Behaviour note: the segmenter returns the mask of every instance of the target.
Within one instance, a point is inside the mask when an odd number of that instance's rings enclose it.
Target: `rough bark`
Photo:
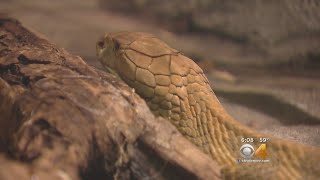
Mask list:
[[[28,179],[32,178],[45,179],[184,179],[220,179],[220,170],[216,163],[185,139],[167,120],[154,117],[142,99],[135,94],[133,90],[111,75],[96,69],[88,65],[79,57],[70,54],[64,50],[56,47],[36,33],[32,32],[24,27],[16,20],[0,15],[0,153],[0,179]]]

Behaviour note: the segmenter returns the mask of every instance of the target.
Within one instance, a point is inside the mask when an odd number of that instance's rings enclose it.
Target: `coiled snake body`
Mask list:
[[[212,90],[206,77],[200,67],[191,60],[152,35],[151,34],[136,32],[107,33],[104,38],[97,42],[97,52],[98,58],[104,67],[109,71],[117,75],[130,86],[134,88],[139,95],[144,98],[152,112],[157,116],[162,116],[168,119],[178,128],[180,132],[203,151],[211,156],[223,168],[223,172],[225,179],[316,179],[320,177],[320,156],[319,149],[272,138],[267,143],[268,163],[236,163],[240,158],[239,149],[243,144],[240,138],[252,138],[255,140],[252,144],[255,148],[260,146],[259,138],[263,138],[267,136],[254,131],[233,119],[223,108]]]

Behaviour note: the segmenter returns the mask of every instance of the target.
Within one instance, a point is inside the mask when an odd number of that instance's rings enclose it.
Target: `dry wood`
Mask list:
[[[28,179],[32,178],[47,179],[188,179],[220,179],[220,170],[216,163],[181,136],[179,132],[166,120],[154,117],[143,100],[139,97],[126,85],[111,75],[96,69],[88,65],[79,57],[70,54],[64,50],[56,47],[36,33],[31,32],[15,20],[1,15],[0,20],[0,150],[0,179]]]

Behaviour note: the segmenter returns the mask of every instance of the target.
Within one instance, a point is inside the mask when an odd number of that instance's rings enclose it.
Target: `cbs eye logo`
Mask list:
[[[254,155],[255,151],[252,145],[248,144],[245,144],[241,146],[240,149],[240,155],[244,158],[248,159],[252,157]]]

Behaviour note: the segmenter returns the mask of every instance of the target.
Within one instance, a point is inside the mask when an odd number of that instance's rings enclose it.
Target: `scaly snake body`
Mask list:
[[[108,33],[97,44],[97,52],[98,58],[105,68],[118,76],[130,86],[134,88],[139,95],[144,98],[150,108],[156,116],[162,116],[168,119],[178,128],[180,132],[203,151],[211,156],[223,169],[225,179],[316,179],[320,177],[320,154],[319,149],[272,138],[267,143],[267,150],[269,163],[242,163],[238,164],[237,161],[240,158],[239,149],[243,144],[240,138],[254,138],[253,146],[257,148],[261,143],[257,140],[267,136],[254,131],[234,120],[224,109],[219,102],[211,88],[208,81],[200,67],[191,60],[155,37],[151,34],[135,32]]]

